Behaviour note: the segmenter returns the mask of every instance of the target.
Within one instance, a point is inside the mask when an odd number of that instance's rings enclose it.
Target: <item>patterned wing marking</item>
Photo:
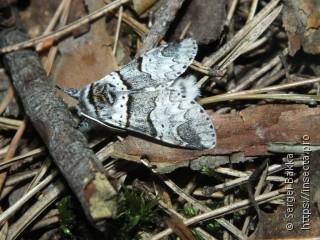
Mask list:
[[[177,42],[170,43],[151,50],[142,56],[142,60],[141,69],[142,71],[150,74],[152,79],[156,79],[162,81],[167,81],[174,80],[186,71],[187,67],[191,64],[195,57],[197,53],[197,45],[195,39],[188,38]]]
[[[216,142],[215,130],[209,117],[203,108],[193,100],[195,94],[198,90],[195,85],[185,88],[186,84],[188,87],[193,82],[193,78],[183,79],[181,78],[176,80],[173,91],[160,93],[156,100],[156,106],[149,116],[157,133],[156,138],[169,143],[195,149],[203,149],[212,148],[215,146]]]
[[[187,67],[191,64],[195,57],[197,52],[197,45],[194,39],[185,39],[178,42],[170,43],[151,50],[139,58],[131,62],[118,71],[121,78],[125,82],[129,89],[139,89],[152,86],[154,87],[176,79],[177,78],[186,71]]]
[[[78,105],[79,111],[94,118],[101,121],[117,127],[124,128],[126,127],[128,118],[127,111],[127,103],[129,99],[128,93],[128,89],[124,82],[116,72],[113,72],[100,80],[91,84],[87,85],[80,93],[80,97]]]

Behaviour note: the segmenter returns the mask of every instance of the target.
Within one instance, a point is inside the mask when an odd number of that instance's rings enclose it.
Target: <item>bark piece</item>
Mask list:
[[[311,0],[291,0],[287,1],[284,1],[285,5],[283,15],[283,20],[284,26],[287,32],[289,40],[289,45],[290,55],[295,55],[302,45],[304,52],[312,54],[320,54],[320,47],[318,39],[320,38],[320,29],[319,31],[320,23],[319,17],[320,15],[320,5],[319,1]]]
[[[213,5],[212,0],[203,0],[201,1],[192,1],[187,5],[183,7],[182,12],[182,16],[180,20],[178,17],[178,26],[174,30],[174,37],[171,39],[177,39],[181,34],[186,26],[191,23],[190,27],[185,37],[190,37],[195,38],[198,44],[207,44],[211,43],[219,38],[221,33],[223,29],[226,18],[226,10],[225,10],[227,2],[226,0],[216,0]]]
[[[215,157],[219,156],[221,163],[230,159],[221,159],[221,155],[229,155],[231,159],[233,155],[247,157],[251,157],[271,154],[267,149],[270,142],[281,142],[302,143],[302,137],[307,134],[310,138],[310,144],[318,144],[320,141],[320,137],[318,133],[320,126],[320,108],[310,108],[309,106],[300,104],[279,104],[277,105],[269,104],[248,108],[243,110],[238,113],[222,114],[210,113],[212,120],[216,129],[217,137],[217,146],[213,149],[199,151],[166,146],[162,143],[158,143],[131,136],[126,137],[123,141],[115,144],[114,149],[113,156],[134,161],[139,161],[142,157],[147,159],[160,170],[169,166],[175,167],[188,165],[189,161],[202,157],[204,161],[216,161]]]

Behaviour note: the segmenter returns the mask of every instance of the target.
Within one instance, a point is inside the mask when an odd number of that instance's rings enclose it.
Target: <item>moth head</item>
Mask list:
[[[112,115],[113,113],[114,106],[118,100],[119,96],[114,90],[113,92],[113,87],[106,84],[93,84],[88,85],[80,91],[80,95],[78,101],[78,109],[80,113],[84,113],[97,118],[106,117],[104,116]]]

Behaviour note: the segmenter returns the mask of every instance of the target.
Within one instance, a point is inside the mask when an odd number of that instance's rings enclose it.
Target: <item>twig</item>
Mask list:
[[[172,0],[170,1],[169,1],[163,6],[161,10],[161,14],[156,21],[148,33],[147,37],[143,40],[143,45],[139,50],[136,55],[137,56],[135,57],[140,56],[144,53],[157,46],[157,45],[164,36],[167,31],[169,28],[170,24],[174,19],[178,10],[179,10],[185,0]]]
[[[3,61],[12,78],[15,87],[20,97],[27,115],[47,146],[54,161],[64,176],[80,202],[88,219],[93,225],[102,230],[105,227],[104,220],[114,216],[116,209],[116,192],[108,180],[102,165],[88,146],[85,138],[80,132],[75,129],[76,125],[68,109],[61,99],[54,94],[55,90],[53,85],[46,75],[41,62],[36,52],[30,49],[26,49],[10,53],[3,56]],[[0,46],[5,47],[28,39],[28,36],[19,29],[15,29],[1,34]],[[120,3],[120,0],[114,3]]]

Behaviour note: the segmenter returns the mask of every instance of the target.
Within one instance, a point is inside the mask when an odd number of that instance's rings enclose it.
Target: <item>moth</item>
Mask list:
[[[201,94],[196,84],[196,78],[192,75],[184,75],[185,71],[195,58],[198,47],[194,39],[188,38],[183,40],[160,46],[149,51],[140,57],[132,61],[119,70],[111,73],[100,80],[87,85],[82,90],[70,89],[63,89],[65,93],[78,100],[78,114],[101,124],[143,134],[169,144],[192,149],[206,149],[213,148],[216,143],[216,134],[212,123],[207,113],[194,99]]]

